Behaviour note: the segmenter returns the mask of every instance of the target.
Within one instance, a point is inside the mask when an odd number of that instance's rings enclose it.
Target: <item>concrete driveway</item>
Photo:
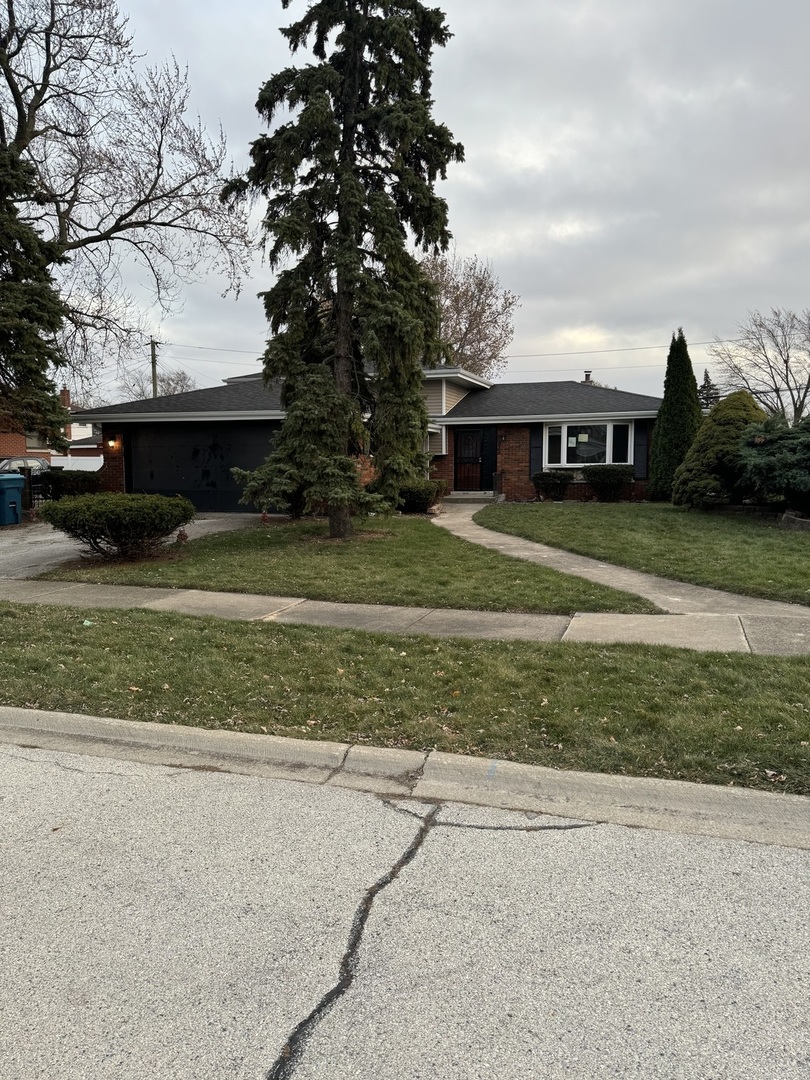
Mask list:
[[[36,522],[0,528],[0,578],[22,579],[35,577],[69,560],[77,558],[82,552],[82,546],[45,522]],[[229,531],[256,525],[259,517],[255,514],[209,514],[200,516],[185,527],[190,539],[216,532]]]
[[[448,1080],[627,1077],[661,1080],[805,1080],[810,1069],[810,925],[810,851],[731,840],[637,828],[445,803],[437,805],[312,784],[8,745],[0,747],[2,926],[0,930],[0,1074],[7,1080],[209,1079]]]

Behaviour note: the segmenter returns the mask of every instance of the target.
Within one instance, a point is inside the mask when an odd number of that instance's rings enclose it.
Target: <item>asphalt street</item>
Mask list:
[[[0,931],[0,1075],[6,1080],[263,1078],[307,1080],[645,1077],[657,1080],[805,1080],[810,1070],[810,851],[449,803],[388,799],[344,788],[4,745],[0,749],[2,927]]]

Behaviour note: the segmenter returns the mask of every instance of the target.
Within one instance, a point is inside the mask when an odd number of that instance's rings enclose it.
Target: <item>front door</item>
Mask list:
[[[454,487],[455,491],[470,491],[493,490],[493,476],[496,466],[496,430],[494,426],[464,428],[459,426],[455,430],[455,466]]]

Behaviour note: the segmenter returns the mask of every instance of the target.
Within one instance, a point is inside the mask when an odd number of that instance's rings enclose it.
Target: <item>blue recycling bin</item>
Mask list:
[[[0,474],[0,527],[22,524],[22,508],[23,492],[25,485],[25,478],[18,473]]]

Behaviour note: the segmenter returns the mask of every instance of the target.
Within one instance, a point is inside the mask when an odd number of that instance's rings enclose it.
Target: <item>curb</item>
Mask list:
[[[138,761],[152,764],[336,786],[383,796],[435,802],[453,801],[494,808],[525,811],[589,821],[810,850],[810,798],[675,781],[559,771],[550,768],[429,751],[422,752],[258,735],[0,706],[0,742],[16,746]]]

